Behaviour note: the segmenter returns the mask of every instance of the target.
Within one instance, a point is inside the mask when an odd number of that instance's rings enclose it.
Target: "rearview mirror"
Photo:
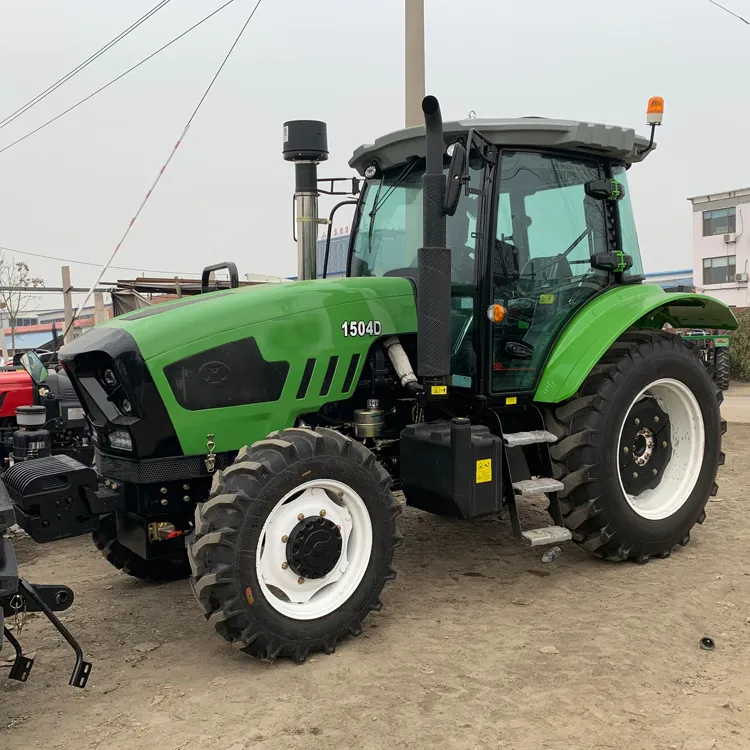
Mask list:
[[[465,178],[466,162],[466,149],[462,143],[457,142],[452,145],[451,160],[449,166],[444,203],[444,213],[449,216],[453,216],[457,208],[460,198],[462,186]]]
[[[621,200],[625,195],[625,191],[623,185],[616,180],[611,178],[606,178],[590,182],[585,184],[585,192],[587,196],[600,200],[615,201]]]
[[[49,373],[46,367],[39,357],[35,352],[31,351],[24,354],[21,358],[21,364],[30,376],[33,382],[40,386],[47,378]]]

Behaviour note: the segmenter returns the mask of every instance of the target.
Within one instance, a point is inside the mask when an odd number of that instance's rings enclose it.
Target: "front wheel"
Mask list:
[[[241,451],[233,465],[216,476],[209,500],[196,508],[195,538],[188,543],[194,593],[209,623],[236,648],[268,661],[284,655],[302,663],[311,651],[333,652],[338,641],[348,635],[359,635],[366,614],[381,607],[379,595],[386,581],[396,578],[391,559],[400,540],[395,519],[402,508],[390,492],[391,478],[364,446],[332,430],[287,429]]]
[[[692,527],[705,519],[705,504],[716,491],[715,476],[724,459],[720,439],[726,428],[718,410],[722,398],[696,351],[674,336],[661,331],[625,333],[602,358],[574,398],[548,414],[548,426],[558,437],[558,443],[551,448],[555,475],[565,485],[560,497],[565,522],[577,543],[598,556],[616,560],[632,559],[644,563],[654,556],[668,557],[673,546],[688,544]]]
[[[175,581],[187,578],[190,572],[187,553],[184,548],[165,556],[146,560],[119,542],[117,536],[116,520],[114,514],[108,514],[99,518],[96,530],[92,532],[92,540],[105,559],[116,568],[135,578],[158,583]]]

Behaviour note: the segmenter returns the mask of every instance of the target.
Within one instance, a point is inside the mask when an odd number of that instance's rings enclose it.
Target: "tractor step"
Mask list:
[[[516,495],[527,496],[563,491],[564,487],[563,483],[550,478],[539,478],[535,479],[524,480],[513,483],[513,488]]]
[[[521,535],[522,541],[527,545],[533,547],[555,544],[570,541],[572,537],[570,530],[564,527],[557,526],[548,527],[523,531]]]
[[[505,442],[508,447],[514,447],[544,443],[554,443],[558,440],[552,433],[544,430],[537,430],[524,432],[508,433],[503,436]]]

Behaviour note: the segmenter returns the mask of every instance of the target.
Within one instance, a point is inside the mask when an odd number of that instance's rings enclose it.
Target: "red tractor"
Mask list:
[[[22,370],[7,368],[0,372],[0,466],[0,472],[7,468],[11,458],[18,460],[37,456],[27,455],[22,442],[16,445],[19,428],[33,426],[49,431],[49,451],[55,454],[64,453],[90,465],[93,459],[93,449],[88,439],[88,429],[80,402],[66,374],[54,367],[49,370],[36,353],[31,352],[21,357]]]

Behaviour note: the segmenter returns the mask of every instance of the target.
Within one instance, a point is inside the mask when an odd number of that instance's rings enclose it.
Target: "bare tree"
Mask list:
[[[15,355],[15,331],[20,313],[35,310],[38,298],[33,296],[33,290],[44,287],[44,282],[42,278],[32,276],[28,265],[24,262],[16,261],[12,257],[9,261],[4,255],[0,254],[0,315],[3,319],[7,319],[11,332],[11,347]]]

